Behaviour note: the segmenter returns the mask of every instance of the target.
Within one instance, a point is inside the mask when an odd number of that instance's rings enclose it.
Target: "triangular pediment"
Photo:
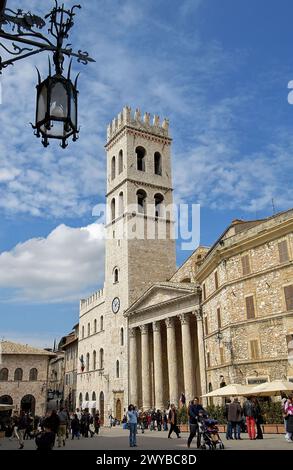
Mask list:
[[[172,300],[178,299],[194,293],[197,291],[197,286],[192,283],[188,284],[182,283],[178,283],[166,282],[164,283],[157,283],[153,285],[138,299],[131,305],[125,313],[126,316],[131,315],[131,313],[136,312],[159,305],[163,304],[166,302],[172,302]]]

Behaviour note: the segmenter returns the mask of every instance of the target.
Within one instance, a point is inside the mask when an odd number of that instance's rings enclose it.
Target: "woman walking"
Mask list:
[[[286,434],[285,438],[287,441],[292,443],[293,427],[293,396],[290,396],[284,406],[286,425]]]

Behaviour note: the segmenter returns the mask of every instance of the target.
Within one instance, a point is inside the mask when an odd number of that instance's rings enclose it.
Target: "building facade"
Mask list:
[[[265,219],[248,222],[237,220],[233,222],[206,255],[195,277],[201,287],[202,295],[201,307],[203,327],[203,341],[205,352],[206,374],[202,376],[202,388],[210,391],[218,387],[224,376],[225,383],[255,384],[276,379],[293,379],[292,349],[293,323],[293,209]]]
[[[211,248],[200,246],[176,271],[175,258],[175,242],[173,238],[172,194],[170,138],[166,119],[161,126],[156,115],[152,124],[147,112],[142,119],[139,110],[132,116],[130,109],[126,107],[108,128],[106,149],[107,153],[107,209],[105,279],[104,288],[80,302],[77,384],[77,404],[83,408],[98,409],[105,421],[109,415],[120,419],[130,401],[145,410],[153,408],[162,409],[173,403],[178,404],[179,396],[184,393],[187,400],[217,388],[224,383],[258,383],[262,381],[293,377],[293,225],[293,209],[262,220],[233,222]]]
[[[77,384],[78,353],[78,334],[79,326],[78,324],[74,326],[72,333],[63,338],[63,344],[61,347],[64,352],[64,403],[69,411],[74,411],[77,406],[76,398]]]
[[[0,403],[14,405],[14,409],[18,411],[23,410],[40,416],[44,416],[47,408],[47,397],[49,360],[56,355],[47,351],[31,347],[27,345],[23,345],[6,341],[1,341],[0,346]]]

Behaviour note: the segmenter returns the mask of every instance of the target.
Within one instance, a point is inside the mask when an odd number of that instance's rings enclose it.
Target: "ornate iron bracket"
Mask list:
[[[75,52],[70,48],[70,44],[64,47],[63,42],[68,38],[70,30],[74,24],[75,9],[81,9],[81,5],[74,5],[70,10],[58,5],[58,1],[55,0],[55,7],[43,18],[29,12],[25,13],[20,9],[16,11],[6,8],[7,0],[0,0],[0,38],[11,43],[13,48],[13,51],[0,41],[0,46],[13,57],[3,61],[0,55],[0,74],[3,69],[17,61],[39,53],[44,51],[48,51],[54,54],[54,61],[56,72],[62,74],[63,68],[64,56],[77,58],[77,61],[85,65],[96,61],[90,57],[88,53],[81,50]],[[49,37],[44,35],[41,31],[46,25],[46,20],[48,20],[50,25],[48,31]],[[15,43],[20,43],[31,47],[20,47]]]

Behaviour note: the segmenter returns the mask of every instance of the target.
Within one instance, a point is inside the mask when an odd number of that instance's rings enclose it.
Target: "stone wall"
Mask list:
[[[27,395],[32,395],[35,399],[35,415],[42,416],[45,414],[47,402],[47,394],[48,366],[49,358],[48,356],[26,355],[3,354],[0,368],[7,368],[9,372],[8,382],[4,382],[0,381],[0,396],[7,395],[11,397],[16,410],[21,410],[21,399]],[[23,380],[19,382],[14,381],[14,373],[17,368],[21,368],[23,371]],[[30,369],[36,368],[38,372],[37,381],[30,381],[29,379]]]

